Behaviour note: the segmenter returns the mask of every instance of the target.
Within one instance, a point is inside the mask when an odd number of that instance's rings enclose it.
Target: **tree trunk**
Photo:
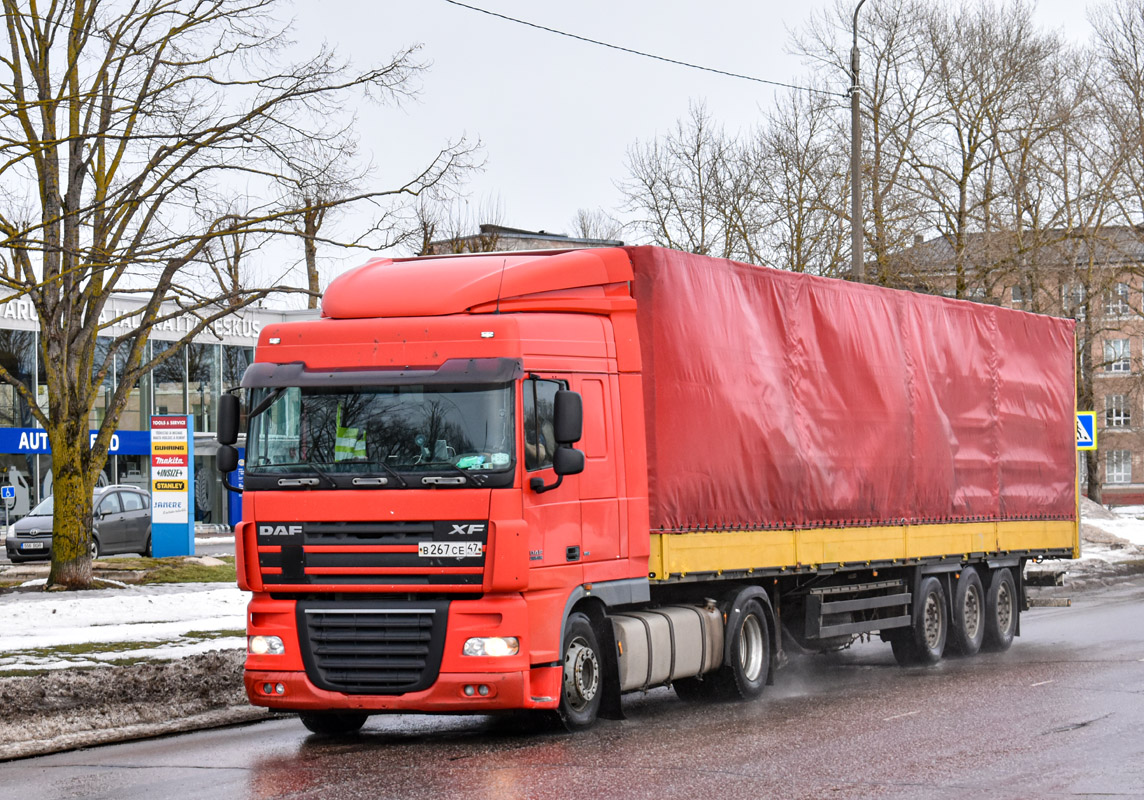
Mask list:
[[[87,485],[82,464],[84,455],[77,446],[78,442],[86,443],[86,437],[77,436],[70,432],[67,422],[52,422],[48,429],[49,441],[52,449],[54,510],[53,515],[53,554],[52,565],[48,578],[48,585],[59,585],[70,589],[90,587],[92,582],[92,567],[89,548],[92,523],[92,494],[95,487]]]

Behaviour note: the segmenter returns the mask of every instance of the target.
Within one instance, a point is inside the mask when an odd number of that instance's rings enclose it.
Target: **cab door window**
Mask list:
[[[557,445],[554,435],[553,413],[556,392],[567,385],[561,381],[532,378],[523,381],[524,457],[526,470],[531,471],[552,467],[554,453]]]

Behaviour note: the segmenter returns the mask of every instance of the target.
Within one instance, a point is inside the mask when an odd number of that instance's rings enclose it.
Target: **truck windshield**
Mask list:
[[[425,485],[456,486],[511,485],[514,460],[513,386],[436,385],[258,388],[251,395],[245,473],[253,488],[273,488],[260,478],[273,476],[275,485],[296,485],[296,481],[281,478],[310,477],[303,485],[325,488],[376,486],[421,488]]]

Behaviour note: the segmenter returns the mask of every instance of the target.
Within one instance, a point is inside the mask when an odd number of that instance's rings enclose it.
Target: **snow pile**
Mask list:
[[[173,659],[214,650],[245,647],[245,615],[249,594],[232,585],[213,583],[131,586],[84,592],[16,592],[0,595],[0,615],[6,622],[0,629],[0,674],[17,669],[57,669],[104,664],[125,659]]]

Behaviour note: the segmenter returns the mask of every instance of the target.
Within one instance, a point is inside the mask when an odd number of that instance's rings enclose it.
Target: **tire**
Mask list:
[[[912,644],[913,634],[912,626],[894,629],[887,633],[887,639],[891,645],[896,662],[903,667],[915,665],[918,661]]]
[[[342,736],[356,733],[361,729],[368,717],[367,713],[342,711],[340,712],[302,712],[299,716],[304,726],[314,734],[326,736]]]
[[[728,699],[751,699],[761,695],[769,674],[771,650],[769,628],[764,610],[759,601],[752,598],[745,602],[732,630],[729,628],[724,632],[730,643],[727,662],[708,679],[714,684],[713,691]]]
[[[952,652],[965,656],[971,656],[977,654],[981,648],[985,632],[985,596],[981,580],[975,568],[968,567],[962,571],[955,589],[948,645]]]
[[[986,596],[983,649],[990,652],[1001,652],[1007,650],[1012,643],[1015,633],[1018,613],[1016,589],[1011,570],[1007,568],[994,570]]]
[[[681,678],[672,682],[672,687],[679,698],[683,701],[693,703],[712,702],[724,699],[723,688],[712,674],[708,674],[701,677],[693,677]]]
[[[942,658],[949,632],[949,617],[945,594],[940,581],[931,575],[921,579],[913,605],[912,624],[908,627],[894,630],[889,636],[896,660],[901,666],[926,665],[937,663]]]
[[[603,683],[602,660],[596,636],[589,619],[584,613],[574,612],[567,620],[562,650],[563,676],[560,700],[557,712],[558,721],[569,731],[581,730],[592,726],[597,718],[603,695]]]
[[[99,558],[102,552],[100,543],[97,537],[92,533],[89,549],[89,553],[92,560]]]
[[[153,557],[152,542],[152,537],[149,532],[142,552],[142,556],[149,558]]]

